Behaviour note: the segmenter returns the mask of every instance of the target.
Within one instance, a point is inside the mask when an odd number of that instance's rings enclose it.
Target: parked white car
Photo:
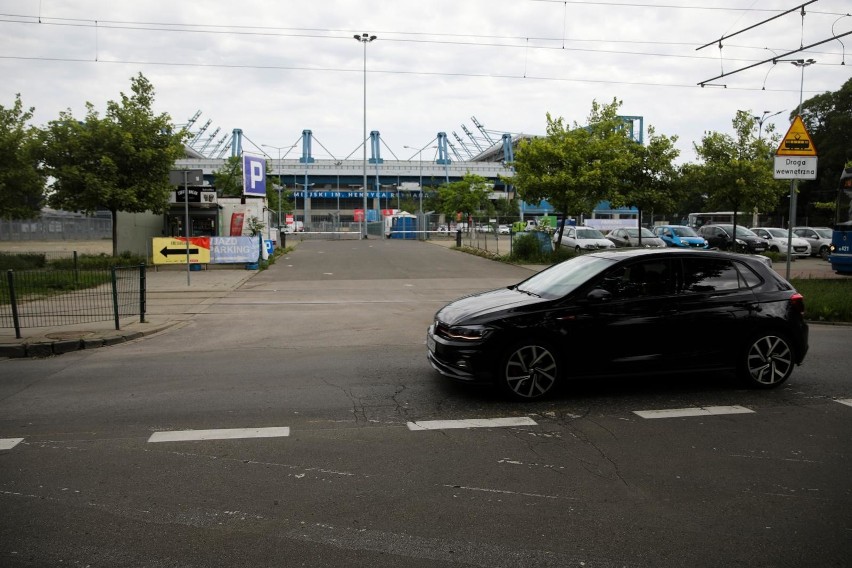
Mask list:
[[[592,227],[578,226],[565,226],[561,241],[561,246],[573,248],[577,252],[589,250],[608,249],[615,248],[614,243],[608,239],[598,230]],[[553,234],[554,243],[558,240],[559,235],[558,231]]]
[[[749,229],[759,236],[767,240],[769,246],[768,250],[786,255],[788,254],[788,229],[769,227],[756,227]],[[798,237],[794,234],[790,242],[792,250],[792,256],[799,257],[809,257],[812,251],[810,243],[805,239]]]

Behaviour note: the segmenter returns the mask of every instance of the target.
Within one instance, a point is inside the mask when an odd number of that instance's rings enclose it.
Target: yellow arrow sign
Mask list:
[[[776,156],[817,156],[817,152],[814,144],[800,116],[796,116],[788,131],[782,140],[780,145],[776,152]]]
[[[189,264],[206,264],[210,263],[210,241],[209,237],[191,237],[188,248],[186,238],[180,237],[175,238],[153,238],[153,257],[152,259],[154,264],[186,264],[187,260],[187,251],[189,254]]]

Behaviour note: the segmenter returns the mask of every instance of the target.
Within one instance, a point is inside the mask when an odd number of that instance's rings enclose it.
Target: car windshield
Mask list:
[[[578,228],[577,231],[577,238],[582,239],[602,239],[604,238],[603,234],[599,231],[595,229],[589,228]]]
[[[692,229],[688,227],[684,226],[680,226],[678,227],[672,227],[672,232],[679,237],[698,237],[697,233]]]
[[[814,230],[822,237],[822,238],[831,240],[832,236],[832,230],[829,228],[818,228]]]
[[[737,225],[736,230],[736,235],[739,236],[757,236],[752,231],[746,228]]]
[[[772,236],[780,238],[785,238],[789,235],[788,234],[784,229],[776,228],[769,228],[767,229],[763,229],[766,231],[772,235]]]
[[[648,229],[643,227],[641,230],[641,236],[644,238],[653,238],[656,236]],[[624,229],[630,237],[637,237],[639,234],[639,229],[633,228]]]
[[[548,299],[554,299],[563,297],[573,291],[593,277],[612,266],[614,260],[588,254],[575,257],[542,271],[517,285],[519,291]]]

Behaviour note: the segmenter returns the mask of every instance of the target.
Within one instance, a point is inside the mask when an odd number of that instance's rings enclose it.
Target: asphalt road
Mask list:
[[[224,298],[207,304],[183,326],[130,343],[47,359],[0,362],[0,464],[0,566],[312,566],[428,567],[439,566],[650,566],[847,566],[852,555],[852,390],[852,327],[812,325],[810,355],[785,386],[770,392],[743,391],[730,376],[574,382],[555,400],[531,404],[508,403],[491,390],[447,383],[425,361],[424,332],[438,306],[461,295],[518,281],[531,272],[420,242],[369,240],[301,243],[296,251]],[[702,415],[648,419],[637,411],[703,409]],[[489,427],[457,428],[458,422],[486,419],[502,419]],[[666,340],[701,340],[684,329]],[[731,406],[741,407],[737,414],[713,414]]]

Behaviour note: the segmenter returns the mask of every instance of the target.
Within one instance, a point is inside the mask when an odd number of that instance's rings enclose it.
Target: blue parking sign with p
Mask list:
[[[266,197],[266,170],[265,159],[253,156],[244,155],[243,160],[243,171],[244,195]]]

